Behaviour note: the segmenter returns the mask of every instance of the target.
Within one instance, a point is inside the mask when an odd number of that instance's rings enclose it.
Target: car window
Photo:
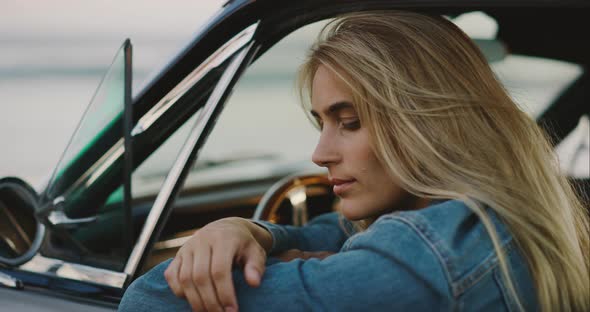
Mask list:
[[[318,137],[318,132],[309,121],[302,110],[295,86],[295,72],[303,60],[309,44],[325,22],[320,22],[299,29],[282,40],[249,66],[232,91],[220,116],[185,181],[183,188],[162,234],[162,241],[155,245],[152,255],[166,257],[166,250],[180,246],[193,230],[216,219],[229,216],[252,217],[253,208],[272,182],[292,173],[306,171],[320,171],[318,167],[313,164],[310,157]]]
[[[238,82],[202,151],[192,175],[187,179],[187,185],[222,182],[226,179],[235,179],[239,177],[245,179],[280,173],[295,167],[302,169],[313,169],[310,156],[319,134],[306,117],[300,104],[295,84],[297,68],[303,61],[310,43],[325,23],[320,22],[302,28],[291,34],[279,42],[252,64]],[[231,176],[221,173],[230,172]]]
[[[298,30],[280,42],[249,67],[233,89],[231,97],[226,102],[225,107],[185,182],[186,188],[200,188],[232,182],[242,179],[249,180],[276,174],[280,175],[298,169],[312,169],[310,158],[311,152],[317,138],[317,131],[306,118],[300,105],[295,86],[295,74],[298,66],[303,60],[309,40],[317,34],[323,23],[317,23]],[[155,189],[148,179],[165,177],[168,168],[161,163],[170,163],[174,160],[186,134],[190,129],[190,120],[134,172],[134,197],[152,194]]]

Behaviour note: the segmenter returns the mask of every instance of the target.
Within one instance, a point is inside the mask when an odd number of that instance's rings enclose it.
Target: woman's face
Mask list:
[[[324,66],[320,65],[314,76],[312,90],[312,109],[311,113],[317,120],[321,128],[320,138],[312,157],[313,162],[328,169],[334,192],[341,200],[341,209],[344,216],[350,220],[357,220],[379,215],[386,212],[399,209],[412,209],[416,207],[400,207],[400,205],[415,204],[412,196],[401,188],[390,176],[377,158],[372,149],[368,130],[365,125],[361,124],[357,113],[353,107],[353,100],[350,90],[341,79]]]

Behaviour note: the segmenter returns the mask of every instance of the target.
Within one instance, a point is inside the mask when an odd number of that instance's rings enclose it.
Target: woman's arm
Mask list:
[[[339,215],[335,212],[322,215],[315,218],[309,223],[302,227],[298,227],[286,225],[279,225],[263,221],[255,221],[255,223],[263,227],[272,234],[272,245],[269,251],[267,249],[269,255],[276,255],[290,249],[298,249],[304,251],[321,251],[338,252],[350,235],[354,234],[354,230],[351,224],[345,220],[340,221]]]
[[[250,286],[257,287],[264,273],[268,254],[275,252],[279,259],[284,261],[300,258],[306,259],[314,257],[323,258],[338,250],[346,238],[339,224],[338,216],[333,214],[314,219],[308,226],[301,228],[275,225],[268,223],[255,223],[243,218],[226,218],[215,221],[196,231],[184,245],[180,248],[172,262],[166,268],[164,275],[171,291],[178,297],[186,299],[194,309],[219,310],[223,307],[236,307],[237,303],[232,277],[232,267],[238,267],[243,269],[246,281]]]
[[[446,280],[444,271],[431,250],[418,235],[408,226],[394,220],[375,224],[367,231],[356,235],[346,243],[343,251],[323,259],[296,260],[288,262],[280,262],[268,266],[259,287],[255,288],[248,286],[240,270],[234,271],[234,282],[240,311],[354,311],[358,310],[375,311],[407,310],[418,311],[430,311],[433,305],[443,310],[448,309],[448,284],[439,282]],[[182,299],[177,298],[170,292],[162,275],[167,263],[163,263],[131,285],[120,306],[122,311],[161,311],[190,309],[188,303]]]

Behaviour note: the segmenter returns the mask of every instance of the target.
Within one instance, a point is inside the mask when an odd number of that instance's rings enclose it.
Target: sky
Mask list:
[[[156,36],[167,36],[196,30],[199,25],[222,5],[224,1],[216,0],[182,0],[166,1],[144,0],[103,0],[99,1],[65,0],[39,1],[25,0],[0,0],[0,37],[32,36],[91,36],[95,35],[104,36],[118,36],[123,33],[128,35],[141,34],[148,34]]]

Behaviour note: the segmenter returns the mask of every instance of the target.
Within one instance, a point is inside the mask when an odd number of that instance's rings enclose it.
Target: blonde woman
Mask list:
[[[327,169],[336,195],[340,197],[341,213],[321,216],[303,228],[258,223],[239,218],[221,219],[202,228],[181,248],[175,258],[160,265],[132,284],[121,302],[120,310],[167,311],[173,309],[192,309],[198,311],[296,311],[319,310],[348,311],[590,311],[588,215],[559,171],[549,144],[533,120],[519,110],[496,79],[481,53],[464,33],[444,18],[405,12],[372,12],[342,16],[328,25],[301,68],[301,88],[310,105],[304,105],[320,131],[320,138],[311,160]],[[243,269],[231,272],[235,264]]]

